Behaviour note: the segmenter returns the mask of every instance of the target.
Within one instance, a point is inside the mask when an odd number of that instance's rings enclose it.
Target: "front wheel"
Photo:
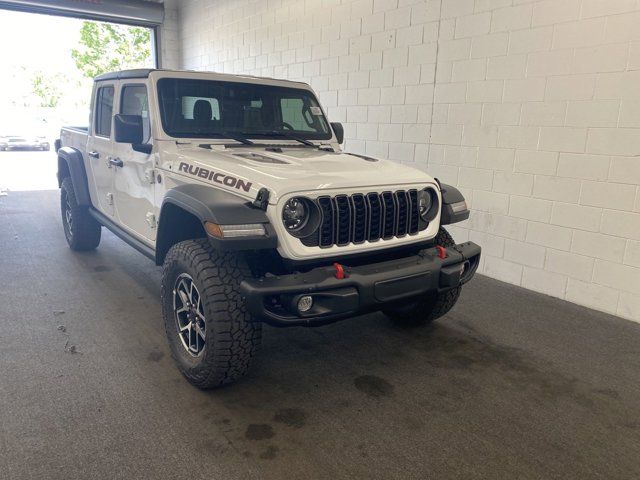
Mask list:
[[[234,382],[247,372],[252,358],[258,350],[261,339],[261,323],[254,321],[246,310],[239,288],[242,279],[252,274],[243,258],[233,253],[222,253],[214,250],[207,239],[182,241],[172,247],[167,254],[163,267],[161,296],[163,317],[168,341],[179,369],[189,382],[202,389],[213,388]]]
[[[460,286],[440,293],[436,292],[431,292],[424,295],[422,297],[406,303],[387,308],[382,311],[396,323],[411,326],[428,324],[443,316],[451,310],[456,303],[461,293],[462,287]],[[435,239],[435,244],[448,248],[454,246],[455,242],[451,236],[445,229],[441,227]]]

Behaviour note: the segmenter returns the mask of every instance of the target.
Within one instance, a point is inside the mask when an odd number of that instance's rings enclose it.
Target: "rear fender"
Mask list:
[[[58,171],[57,175],[59,188],[65,177],[70,177],[72,181],[76,199],[79,205],[84,206],[91,206],[91,202],[88,185],[88,181],[83,159],[81,152],[76,149],[69,147],[63,147],[58,150]]]

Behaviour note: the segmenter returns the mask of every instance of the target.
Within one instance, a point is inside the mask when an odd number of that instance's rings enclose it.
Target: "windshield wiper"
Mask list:
[[[254,143],[243,136],[241,136],[245,134],[243,132],[239,135],[234,133],[228,132],[220,132],[219,135],[223,137],[229,138],[236,141],[246,145],[253,145]]]
[[[202,134],[203,138],[206,134],[206,138],[227,138],[238,142],[245,145],[253,145],[254,143],[246,138],[242,132],[231,132],[225,131],[219,132],[201,131],[197,131],[198,134]],[[189,142],[183,142],[186,143],[191,143]]]
[[[293,135],[287,133],[283,131],[261,131],[259,132],[241,132],[242,135],[255,135],[266,136],[279,137],[287,139],[296,141],[305,145],[310,146],[315,148],[319,148],[319,145],[317,145],[312,142],[300,137]]]

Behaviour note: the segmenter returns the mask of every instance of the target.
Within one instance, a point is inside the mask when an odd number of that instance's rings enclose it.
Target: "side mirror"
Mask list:
[[[341,123],[337,122],[332,122],[331,125],[336,137],[339,144],[342,144],[344,140],[344,129]]]
[[[142,116],[136,115],[132,115],[116,114],[114,118],[115,140],[118,143],[128,143],[134,145],[138,145],[143,143],[143,129]]]

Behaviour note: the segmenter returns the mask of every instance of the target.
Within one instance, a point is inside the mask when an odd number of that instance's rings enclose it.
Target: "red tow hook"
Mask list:
[[[446,250],[445,247],[438,245],[437,244],[435,248],[436,248],[438,252],[437,256],[441,259],[445,259],[447,256]]]
[[[334,276],[338,279],[344,279],[348,276],[344,269],[342,265],[338,263],[334,263],[333,265],[336,271]]]

